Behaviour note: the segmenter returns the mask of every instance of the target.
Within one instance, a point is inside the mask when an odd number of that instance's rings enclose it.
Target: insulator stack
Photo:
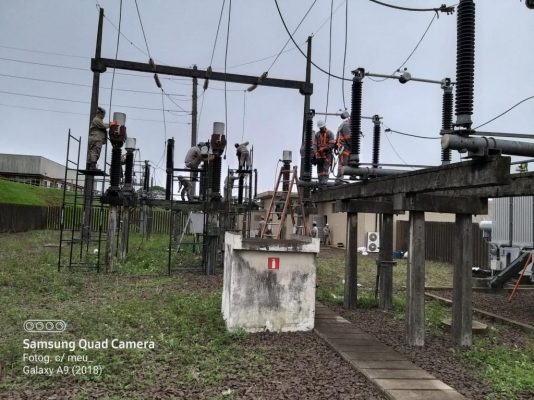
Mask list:
[[[311,165],[311,159],[312,155],[311,153],[312,149],[313,123],[311,116],[307,116],[305,128],[304,153],[304,161],[303,166],[304,172],[303,176],[305,177],[306,181],[310,181],[312,176]],[[304,199],[310,199],[311,195],[311,188],[305,186],[303,193]]]
[[[144,191],[148,192],[150,188],[150,167],[148,163],[146,163],[145,167],[144,178],[143,187]]]
[[[127,151],[125,162],[125,177],[124,179],[125,185],[131,185],[132,183],[133,171],[134,155],[132,151]]]
[[[452,130],[453,108],[453,95],[452,86],[444,89],[443,97],[442,112],[442,130]],[[441,158],[442,164],[449,164],[451,160],[451,149],[442,149]]]
[[[380,121],[378,116],[374,116],[373,119],[374,124],[373,137],[373,146],[372,163],[374,168],[377,168],[379,163],[380,146],[381,130],[381,126]]]
[[[238,183],[238,204],[243,204],[243,200],[244,184],[244,174],[240,174],[239,180]]]
[[[215,157],[212,164],[213,164],[212,171],[212,192],[215,193],[220,194],[221,177],[222,171],[222,158],[219,156],[215,156]]]
[[[212,193],[213,189],[213,161],[209,160],[211,161],[205,163],[206,167],[206,178],[207,182],[206,183],[208,197]]]
[[[168,139],[167,144],[167,151],[166,166],[167,170],[166,181],[166,189],[165,200],[171,200],[172,192],[172,181],[173,177],[174,159],[174,139]]]
[[[257,190],[258,174],[257,169],[254,169],[254,198],[257,198]]]
[[[474,74],[475,52],[475,4],[473,0],[461,0],[458,7],[457,24],[457,58],[456,81],[456,104],[455,115],[457,116],[456,125],[471,128],[472,122],[474,91]]]
[[[110,182],[110,188],[115,188],[113,189],[118,190],[120,184],[121,166],[121,148],[117,146],[113,146],[111,154],[111,159]]]
[[[353,79],[352,88],[351,111],[351,120],[350,124],[351,132],[351,154],[349,158],[349,164],[359,164],[360,146],[361,121],[362,101],[362,82],[361,77],[355,76]]]
[[[290,170],[290,163],[286,162],[284,162],[283,167],[283,190],[284,192],[288,192],[289,188]]]

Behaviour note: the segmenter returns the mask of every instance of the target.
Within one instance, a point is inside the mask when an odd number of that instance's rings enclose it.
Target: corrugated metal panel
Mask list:
[[[510,202],[510,198],[498,198],[493,200],[492,221],[492,242],[493,242],[499,245],[505,245],[509,244],[509,218]]]
[[[523,196],[514,198],[513,207],[513,246],[528,247],[532,247],[533,242],[532,227],[533,229],[532,201],[532,197]]]
[[[317,225],[319,237],[321,241],[324,240],[324,234],[323,229],[326,223],[326,221],[325,223],[326,217],[323,215],[316,215],[313,217],[313,221],[317,223]]]

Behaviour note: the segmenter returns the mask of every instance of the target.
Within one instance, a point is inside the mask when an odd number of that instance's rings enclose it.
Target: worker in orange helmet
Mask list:
[[[317,165],[317,171],[319,184],[324,187],[327,183],[333,159],[333,151],[335,147],[335,139],[334,135],[326,126],[325,121],[319,120],[317,124],[319,130],[315,135],[313,142],[313,163]]]

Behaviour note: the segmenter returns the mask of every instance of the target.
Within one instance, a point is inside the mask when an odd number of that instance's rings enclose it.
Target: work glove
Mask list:
[[[111,121],[110,123],[110,127],[113,126],[117,125],[117,121]]]

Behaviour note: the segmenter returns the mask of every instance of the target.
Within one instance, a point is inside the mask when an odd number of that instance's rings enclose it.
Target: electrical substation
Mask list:
[[[222,163],[228,147],[225,124],[214,120],[212,134],[205,142],[198,142],[195,110],[193,117],[191,147],[201,143],[202,162],[195,168],[177,168],[174,138],[167,141],[165,199],[152,198],[149,186],[150,168],[147,159],[138,190],[132,183],[134,152],[143,147],[145,138],[136,132],[128,136],[126,114],[115,113],[113,119],[118,124],[110,128],[111,160],[108,165],[105,156],[101,172],[80,167],[80,141],[69,133],[67,161],[78,175],[85,175],[85,190],[71,199],[64,193],[63,213],[68,207],[83,206],[82,226],[61,231],[61,241],[70,243],[70,248],[60,250],[59,268],[94,267],[97,271],[114,272],[114,258],[128,258],[129,231],[136,226],[143,237],[150,237],[150,216],[155,208],[168,210],[170,228],[167,273],[183,270],[195,270],[211,276],[224,263],[225,287],[223,297],[223,314],[232,316],[232,309],[257,316],[252,323],[238,316],[229,317],[232,327],[240,326],[255,332],[265,326],[278,330],[308,329],[315,307],[311,288],[315,278],[315,262],[311,254],[319,252],[318,239],[309,239],[310,225],[319,203],[335,203],[335,212],[347,212],[347,233],[344,308],[355,309],[358,302],[357,251],[358,213],[380,214],[380,237],[378,271],[380,309],[392,309],[394,259],[393,216],[409,212],[410,228],[408,274],[406,290],[406,338],[411,346],[425,345],[425,212],[455,214],[454,293],[452,327],[452,337],[457,344],[469,347],[472,343],[471,277],[473,264],[471,242],[472,216],[488,213],[488,198],[534,195],[533,173],[510,174],[511,156],[534,156],[534,144],[504,139],[527,137],[519,134],[480,131],[473,127],[475,24],[475,1],[461,0],[457,6],[436,8],[434,12],[457,18],[456,76],[433,79],[413,77],[406,69],[390,75],[369,72],[363,66],[354,68],[352,81],[350,116],[350,149],[345,149],[349,161],[339,167],[337,179],[328,178],[326,183],[312,178],[312,166],[317,164],[314,122],[318,116],[333,114],[317,112],[310,105],[313,88],[311,74],[312,36],[307,42],[305,81],[299,81],[223,73],[205,70],[158,65],[151,59],[146,63],[101,57],[103,8],[100,13],[96,51],[90,65],[94,76],[91,103],[91,115],[97,110],[100,75],[112,69],[153,74],[157,87],[163,90],[159,75],[192,78],[195,103],[197,80],[219,81],[261,86],[298,90],[304,97],[303,128],[301,133],[302,151],[299,166],[292,166],[291,152],[281,148],[276,150],[283,156],[270,206],[265,209],[265,220],[256,238],[251,233],[251,212],[259,208],[256,200],[258,176],[273,174],[254,165],[253,150],[246,166],[227,170],[225,183],[221,186]],[[365,101],[364,81],[373,77],[408,85],[422,84],[425,90],[434,90],[442,99],[442,126],[425,126],[420,129],[441,135],[441,166],[408,165],[413,171],[391,168],[380,162],[380,146],[383,124],[379,109],[374,116],[362,116],[362,105]],[[306,288],[306,305],[297,312],[290,303],[280,307],[280,312],[267,318],[266,310],[248,298],[246,290],[263,290],[268,279],[285,259]],[[361,163],[361,148],[362,120],[371,120],[373,136],[372,163]],[[175,199],[174,188],[185,179],[193,188],[187,199]],[[279,282],[283,300],[291,303],[290,288]],[[175,257],[184,252],[195,254],[190,263]],[[126,149],[124,176],[121,183],[121,150]],[[453,149],[465,157],[462,162],[451,162]],[[284,227],[288,214],[295,229],[289,233]],[[299,314],[293,325],[285,320],[290,313]],[[94,194],[95,183],[102,187],[99,197]],[[238,197],[233,198],[234,181],[237,181]],[[268,272],[260,269],[269,258]],[[241,303],[237,298],[248,299],[249,304]],[[309,271],[305,272],[304,263],[310,263]],[[274,215],[279,215],[278,222],[271,222]],[[238,288],[237,282],[251,286]]]

